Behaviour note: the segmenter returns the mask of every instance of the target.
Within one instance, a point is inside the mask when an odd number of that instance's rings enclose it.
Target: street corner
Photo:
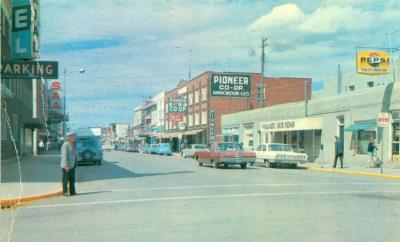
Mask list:
[[[12,209],[14,208],[21,207],[21,206],[30,204],[38,201],[59,197],[63,194],[61,190],[57,190],[52,192],[34,195],[22,197],[20,198],[14,198],[4,199],[0,200],[1,211],[2,210]]]

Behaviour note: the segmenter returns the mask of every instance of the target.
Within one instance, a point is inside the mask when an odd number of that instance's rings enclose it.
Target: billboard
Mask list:
[[[211,96],[235,97],[251,97],[251,74],[227,73],[212,73],[211,78]]]
[[[187,111],[187,99],[185,98],[171,98],[169,99],[168,100],[168,113],[186,113]]]
[[[356,58],[356,60],[357,72],[361,74],[373,75],[377,75],[386,74],[389,72],[390,64],[390,53],[386,52],[387,51],[369,50],[364,50],[362,51],[357,51]]]
[[[30,60],[39,58],[39,0],[13,0],[12,3],[12,59],[19,59]]]

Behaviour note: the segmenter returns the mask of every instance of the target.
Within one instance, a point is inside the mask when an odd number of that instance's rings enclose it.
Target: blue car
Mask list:
[[[157,145],[155,149],[155,153],[159,155],[171,155],[172,153],[170,145],[166,143],[161,143]]]
[[[98,137],[94,136],[77,136],[75,141],[76,147],[77,156],[77,161],[78,165],[80,163],[93,162],[94,164],[101,165],[103,158],[103,153],[101,141]]]

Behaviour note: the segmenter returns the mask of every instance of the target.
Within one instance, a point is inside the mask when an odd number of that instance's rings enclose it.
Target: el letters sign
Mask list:
[[[211,77],[211,96],[239,97],[249,97],[251,94],[251,74],[225,73],[213,73]]]
[[[39,0],[13,0],[12,3],[12,55],[13,59],[19,59],[30,60],[39,58]]]
[[[389,72],[390,64],[390,55],[388,52],[384,51],[379,51],[375,50],[373,51],[357,51],[356,58],[356,60],[357,72],[361,74],[373,75],[377,75],[386,74]]]
[[[41,79],[39,78],[48,79],[58,79],[58,62],[54,61],[3,61],[0,63],[1,75],[2,78],[26,78],[30,79],[34,78]]]

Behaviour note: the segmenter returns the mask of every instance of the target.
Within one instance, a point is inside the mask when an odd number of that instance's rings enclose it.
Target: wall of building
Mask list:
[[[239,142],[243,142],[244,136],[244,126],[253,124],[254,146],[256,147],[260,142],[260,123],[264,122],[275,121],[290,120],[302,118],[313,118],[318,117],[323,118],[323,123],[321,141],[323,149],[315,161],[320,162],[330,162],[334,156],[334,146],[335,136],[339,135],[338,119],[343,118],[345,128],[357,122],[370,121],[376,121],[380,112],[390,112],[400,110],[400,100],[397,94],[400,93],[400,85],[397,81],[396,85],[390,84],[385,87],[380,87],[373,89],[366,90],[362,92],[351,93],[310,100],[307,107],[308,112],[306,116],[305,109],[305,102],[301,102],[279,105],[265,108],[226,115],[222,116],[222,124],[224,129],[239,128]],[[392,146],[391,147],[392,133],[392,128],[389,126],[385,128],[375,128],[377,139],[382,148],[384,160],[391,160]],[[355,154],[352,141],[354,132],[344,132],[344,143],[345,155],[344,157],[347,162],[365,162],[367,158],[367,154]]]

